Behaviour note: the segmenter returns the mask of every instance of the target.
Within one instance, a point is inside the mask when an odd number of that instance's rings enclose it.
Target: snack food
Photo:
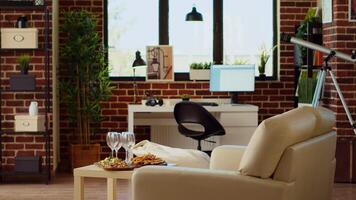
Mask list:
[[[96,165],[102,168],[107,169],[114,169],[127,168],[129,167],[127,163],[122,160],[118,158],[112,158],[108,157],[96,163]]]
[[[132,164],[137,166],[150,165],[162,165],[167,163],[163,160],[164,159],[159,158],[152,154],[145,154],[145,155],[132,158],[131,162]]]

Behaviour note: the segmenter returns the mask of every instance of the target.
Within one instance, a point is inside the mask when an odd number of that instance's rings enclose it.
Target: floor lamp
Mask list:
[[[347,115],[349,122],[352,127],[355,134],[356,134],[356,124],[352,117],[345,100],[332,69],[328,64],[331,58],[336,57],[340,58],[349,62],[356,63],[356,52],[353,51],[351,56],[344,53],[333,50],[314,43],[310,42],[297,38],[291,36],[283,33],[281,35],[281,40],[286,42],[290,42],[295,44],[327,54],[327,56],[324,60],[324,64],[319,73],[318,72],[317,83],[313,98],[312,105],[313,107],[317,107],[319,105],[321,94],[322,89],[325,83],[325,79],[328,71],[330,75],[339,97],[342,103],[344,109]]]
[[[136,71],[136,67],[143,66],[147,65],[146,64],[144,60],[142,59],[140,51],[136,51],[135,55],[135,59],[132,65],[133,71],[134,90],[134,103],[137,103],[137,88]]]

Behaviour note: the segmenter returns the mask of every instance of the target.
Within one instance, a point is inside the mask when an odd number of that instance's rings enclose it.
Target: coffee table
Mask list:
[[[106,178],[107,180],[107,200],[116,200],[117,193],[116,188],[117,190],[117,179],[131,179],[132,173],[133,175],[133,170],[129,171],[107,171],[94,165],[90,165],[88,166],[82,167],[74,169],[74,200],[84,200],[84,178],[87,177],[102,178]]]

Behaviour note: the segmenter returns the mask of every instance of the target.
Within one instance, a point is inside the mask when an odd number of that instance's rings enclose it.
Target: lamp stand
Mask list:
[[[134,94],[134,104],[138,103],[137,102],[137,91],[138,93],[137,88],[137,84],[135,71],[136,69],[137,68],[133,67],[133,80]]]

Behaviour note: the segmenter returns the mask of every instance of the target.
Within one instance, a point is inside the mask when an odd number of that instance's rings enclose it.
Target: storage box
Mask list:
[[[15,115],[15,132],[40,132],[45,131],[45,116],[43,115],[32,116],[28,115]]]
[[[20,91],[34,91],[36,88],[36,84],[35,75],[25,74],[15,74],[10,76],[10,88],[11,90]]]
[[[34,49],[38,48],[38,29],[36,28],[3,28],[0,30],[1,32],[1,48],[6,49]]]
[[[15,157],[15,171],[18,172],[37,172],[37,173],[41,172],[42,162],[42,160],[40,156],[22,156],[18,157]]]

